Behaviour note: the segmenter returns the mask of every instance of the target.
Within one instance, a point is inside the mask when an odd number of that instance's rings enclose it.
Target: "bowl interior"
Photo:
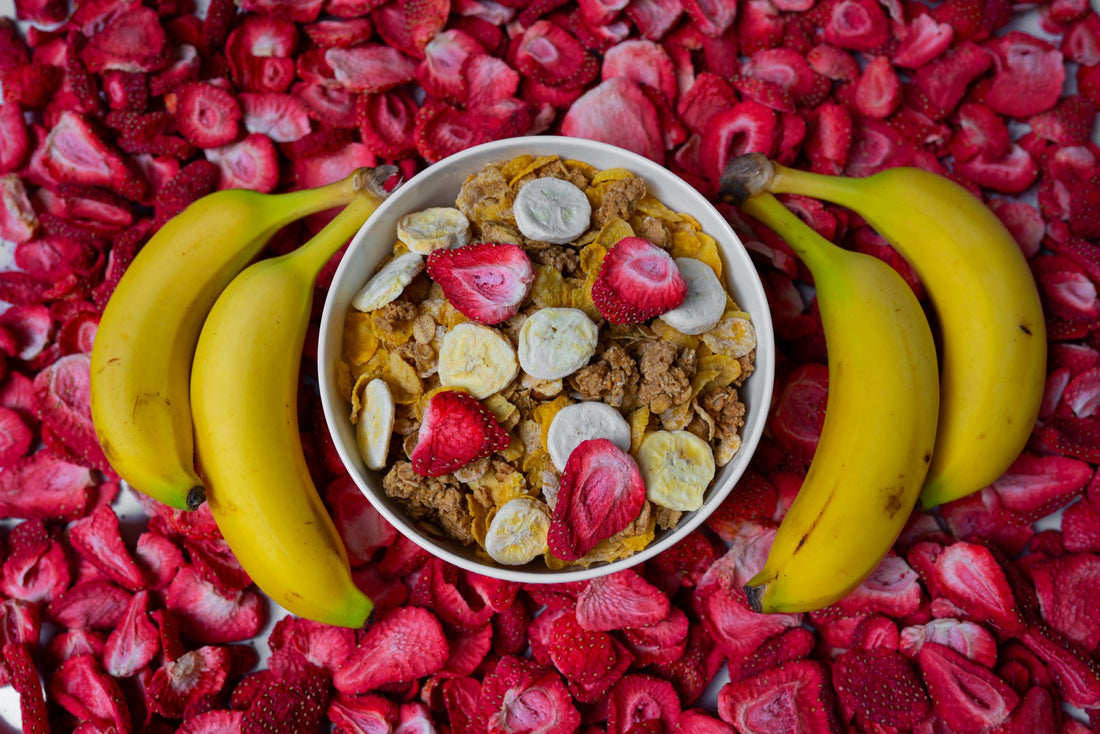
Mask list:
[[[774,380],[774,339],[768,303],[758,276],[741,241],[723,218],[705,198],[671,172],[645,158],[616,147],[585,139],[547,136],[506,139],[471,148],[428,167],[395,191],[380,207],[352,240],[335,274],[323,308],[318,349],[319,382],[326,421],[342,461],[361,491],[390,523],[428,551],[463,568],[494,577],[523,582],[557,582],[583,580],[635,565],[670,547],[696,527],[717,507],[743,474],[763,431]],[[601,169],[621,166],[644,178],[650,191],[671,209],[693,215],[705,231],[719,242],[727,285],[741,308],[750,313],[758,336],[755,369],[739,392],[747,408],[740,449],[730,462],[719,469],[700,509],[683,515],[678,525],[670,531],[658,531],[654,541],[642,551],[614,563],[552,571],[538,560],[524,566],[503,566],[481,558],[472,549],[452,540],[430,534],[406,516],[400,504],[384,496],[381,473],[367,469],[358,452],[354,428],[348,418],[349,406],[336,385],[334,365],[342,357],[343,326],[352,298],[393,248],[397,221],[405,214],[431,206],[452,206],[463,181],[489,162],[505,160],[524,154],[553,155],[583,161]]]

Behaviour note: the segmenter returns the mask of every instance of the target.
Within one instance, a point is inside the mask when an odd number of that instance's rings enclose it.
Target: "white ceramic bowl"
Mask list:
[[[764,426],[774,381],[774,336],[766,297],[757,273],[739,238],[708,200],[674,174],[651,161],[624,149],[585,139],[548,136],[532,136],[496,141],[462,151],[423,170],[391,195],[352,240],[333,279],[321,317],[318,356],[319,381],[325,417],[341,459],[362,492],[394,527],[431,553],[462,568],[493,577],[523,582],[549,583],[589,579],[633,566],[666,550],[697,527],[720,504],[744,472],[758,444]],[[754,371],[739,392],[747,408],[740,450],[727,465],[719,469],[700,509],[685,514],[671,531],[659,531],[650,546],[630,557],[590,567],[550,570],[538,559],[524,566],[504,566],[480,558],[471,547],[423,532],[382,489],[382,473],[367,469],[358,452],[354,428],[348,419],[349,405],[336,386],[334,367],[342,353],[343,327],[351,299],[388,254],[392,253],[397,221],[405,214],[432,206],[452,206],[463,181],[487,163],[511,159],[521,154],[552,155],[583,161],[601,169],[623,167],[644,178],[650,191],[671,209],[692,215],[720,245],[728,287],[738,304],[752,316],[758,339]]]

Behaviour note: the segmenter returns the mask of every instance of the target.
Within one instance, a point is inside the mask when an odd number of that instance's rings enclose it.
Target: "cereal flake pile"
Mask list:
[[[675,527],[684,511],[698,510],[718,468],[727,464],[740,447],[745,408],[737,392],[754,368],[756,340],[754,325],[725,289],[717,242],[690,216],[672,211],[649,192],[643,179],[624,169],[599,170],[581,161],[525,155],[487,165],[464,182],[453,207],[435,207],[405,215],[398,223],[393,254],[355,296],[345,326],[344,360],[338,374],[366,465],[383,471],[382,486],[423,528],[479,549],[484,559],[515,566],[541,558],[551,569],[617,560],[648,546],[658,531]]]

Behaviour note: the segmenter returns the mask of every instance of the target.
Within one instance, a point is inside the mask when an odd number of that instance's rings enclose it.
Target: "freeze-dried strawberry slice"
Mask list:
[[[329,673],[316,668],[305,668],[292,680],[275,680],[271,684],[261,687],[244,712],[241,723],[241,734],[260,734],[274,729],[289,734],[309,734],[320,730],[324,722],[324,714],[330,699]]]
[[[608,701],[607,734],[625,734],[632,731],[674,731],[679,721],[681,710],[679,699],[671,683],[651,675],[634,673],[626,675],[618,681],[612,689]]]
[[[1019,638],[1047,667],[1049,673],[1063,699],[1072,706],[1088,709],[1097,707],[1100,702],[1100,671],[1094,658],[1086,651],[1056,631],[1044,626],[1032,626],[1025,631]]]
[[[262,16],[271,16],[285,18],[296,23],[309,23],[317,19],[322,9],[323,0],[242,0],[241,5],[242,9],[256,13]]]
[[[39,676],[29,644],[13,643],[4,644],[0,652],[0,662],[6,663],[6,668],[11,674],[10,684],[19,696],[19,709],[22,734],[48,734],[51,728],[43,690],[39,680]]]
[[[958,161],[955,166],[955,173],[974,184],[999,192],[1012,194],[1024,192],[1038,178],[1038,165],[1026,149],[1018,144],[1013,144],[1004,156],[997,158],[990,158],[980,153],[976,156],[964,161]]]
[[[41,520],[27,520],[13,528],[8,539],[8,550],[0,575],[0,589],[7,597],[36,604],[47,603],[58,597],[68,588],[71,581],[70,559],[63,546]]]
[[[1043,456],[1028,452],[1021,455],[1003,476],[993,483],[992,488],[1005,508],[1020,513],[1029,522],[1034,522],[1065,506],[1082,493],[1093,473],[1092,467],[1085,462],[1068,457],[1051,455]]]
[[[190,162],[179,170],[178,174],[158,190],[154,203],[155,211],[155,220],[159,225],[183,211],[187,206],[216,189],[220,178],[220,168],[215,164],[205,159],[201,158]],[[116,251],[118,247],[112,248],[112,252]]]
[[[1018,31],[1011,31],[987,42],[985,46],[992,54],[994,73],[992,80],[982,97],[984,103],[1000,114],[1023,119],[1053,108],[1061,95],[1066,73],[1062,53],[1040,38]]]
[[[888,117],[896,111],[901,102],[901,84],[892,64],[886,56],[875,56],[865,67],[855,87],[854,102],[857,110],[864,116],[881,119]]]
[[[105,672],[94,656],[85,654],[68,659],[47,679],[47,689],[50,700],[54,701],[79,720],[93,722],[105,730],[113,725],[118,731],[131,731],[130,712],[119,684]]]
[[[979,154],[989,159],[997,159],[1010,152],[1012,143],[1007,126],[1002,118],[985,105],[978,103],[962,103],[956,112],[957,128],[949,143],[949,149],[958,161],[967,160]]]
[[[315,667],[334,672],[355,648],[355,630],[320,624],[309,620],[287,616],[276,623],[268,638],[271,655],[268,666],[281,680],[288,681],[301,674],[301,669],[306,666]]]
[[[140,591],[131,598],[121,624],[108,635],[103,655],[103,663],[107,673],[116,678],[126,678],[134,675],[151,662],[160,649],[160,638],[158,630],[149,619],[149,595],[147,591]]]
[[[331,510],[334,522],[346,546],[352,567],[359,566],[367,562],[380,550],[390,545],[396,537],[397,531],[374,507],[359,490],[350,477],[345,475],[335,480],[325,490],[325,504]]]
[[[28,456],[0,473],[0,512],[4,517],[73,520],[83,516],[87,511],[94,497],[95,484],[91,471],[86,467],[60,459],[45,451],[40,451]]]
[[[519,88],[520,77],[518,72],[501,59],[484,53],[469,54],[463,61],[461,70],[466,90],[466,105],[472,109],[490,107],[496,103],[514,96]]]
[[[670,607],[668,597],[632,569],[619,572],[591,580],[582,592],[578,595],[576,612],[578,623],[585,629],[607,631],[632,627],[644,627],[658,623],[668,615]]]
[[[1006,721],[1018,701],[1018,696],[1007,684],[987,668],[971,661],[948,647],[935,643],[925,643],[917,656],[922,677],[929,693],[937,705],[936,714],[956,731],[972,731],[993,729]]]
[[[934,120],[944,120],[959,104],[971,83],[992,67],[994,61],[988,52],[973,42],[964,42],[947,51],[943,56],[916,70],[913,77],[913,83],[908,90],[916,107]]]
[[[827,401],[828,369],[826,365],[815,363],[806,363],[797,366],[789,375],[777,401],[771,422],[776,441],[797,460],[807,465],[813,456],[820,436]]]
[[[664,162],[664,149],[660,119],[652,102],[637,83],[624,77],[613,77],[591,88],[573,102],[561,120],[561,131],[563,135],[601,141],[627,149],[658,162]]]
[[[810,660],[797,660],[764,672],[756,676],[727,684],[719,690],[717,706],[719,716],[741,732],[756,734],[780,731],[817,732],[831,732],[839,729],[828,671],[822,663]]]
[[[867,52],[878,50],[886,44],[890,37],[889,19],[881,5],[873,0],[831,0],[815,8],[815,15],[822,19],[825,41],[839,48]]]
[[[205,150],[206,158],[220,167],[221,175],[218,188],[244,188],[266,193],[274,189],[279,179],[279,168],[278,153],[273,142],[265,135],[253,132],[237,142],[222,147]]]
[[[457,390],[446,390],[433,394],[424,413],[415,448],[409,457],[415,471],[423,476],[438,476],[452,472],[479,458],[488,456],[507,447],[511,439],[493,416],[477,399],[465,392]]]
[[[412,57],[423,58],[425,46],[444,29],[450,8],[448,3],[437,0],[423,0],[414,3],[384,4],[373,12],[371,16],[379,36],[389,45]]]
[[[1034,133],[1061,146],[1081,146],[1089,144],[1097,112],[1097,104],[1083,95],[1071,95],[1061,98],[1053,108],[1030,117],[1027,121]]]
[[[158,70],[169,63],[167,35],[155,10],[139,5],[127,6],[122,4],[91,37],[81,55],[89,71],[96,72],[112,69],[133,72],[146,72]]]
[[[944,595],[975,621],[989,623],[1004,634],[1013,634],[1022,630],[1024,626],[1020,609],[1005,572],[992,552],[983,545],[962,541],[947,546],[938,554],[930,571],[930,580],[938,594]]]
[[[251,584],[251,580],[225,541],[221,538],[203,539],[184,538],[182,543],[185,548],[194,568],[203,579],[215,586],[221,593],[232,594],[240,591]]]
[[[911,19],[905,27],[899,43],[891,55],[890,59],[894,65],[909,69],[918,69],[938,57],[948,49],[955,37],[954,28],[951,24],[939,21],[930,13],[920,13]]]
[[[108,188],[133,201],[144,199],[147,185],[129,166],[120,153],[110,147],[93,129],[90,123],[77,112],[63,111],[58,118],[43,142],[43,163],[46,170],[60,181],[101,186]]]
[[[608,49],[604,54],[601,69],[601,78],[605,80],[615,77],[627,77],[641,84],[646,84],[662,93],[668,101],[677,98],[677,81],[673,62],[663,47],[655,42],[643,39],[627,39]]]
[[[71,524],[68,529],[68,538],[73,547],[83,559],[100,569],[107,577],[125,588],[136,591],[145,587],[146,583],[143,573],[132,557],[121,536],[119,518],[111,507],[101,506],[85,517]]]
[[[202,578],[194,568],[186,567],[179,570],[165,592],[165,606],[174,616],[185,636],[204,644],[216,645],[242,641],[255,636],[266,623],[267,612],[264,599],[258,592],[250,588],[234,593],[223,593],[212,584]]]
[[[123,618],[132,594],[106,580],[88,580],[76,583],[50,602],[45,610],[44,619],[65,628],[74,628],[87,627],[97,629],[111,629],[117,626]]]
[[[231,665],[229,648],[224,647],[204,646],[185,653],[178,658],[169,660],[155,670],[145,689],[146,702],[151,711],[170,718],[180,718],[200,704],[203,700],[221,693],[225,688]]]
[[[683,13],[683,4],[681,0],[633,0],[622,10],[643,38],[655,41],[659,41],[676,25]]]
[[[775,111],[758,102],[746,100],[713,116],[704,129],[700,152],[704,162],[704,174],[712,181],[718,181],[728,162],[738,155],[755,152],[770,156],[775,152],[778,140],[779,120]]]
[[[792,661],[809,658],[817,641],[816,634],[803,627],[792,627],[765,639],[749,656],[741,660],[727,660],[730,679],[734,681],[754,676]]]
[[[91,417],[90,398],[90,356],[86,354],[71,354],[58,359],[38,374],[34,380],[36,410],[45,427],[57,434],[72,455],[79,458],[82,464],[105,471],[110,467],[96,437]]]
[[[592,299],[602,316],[610,322],[620,324],[642,322],[675,308],[682,303],[686,294],[686,283],[668,252],[641,237],[627,237],[614,244],[604,258],[598,275],[592,286]]]
[[[739,101],[736,92],[725,78],[711,72],[704,71],[696,75],[692,84],[684,93],[676,97],[676,114],[691,131],[701,134],[709,121],[715,114],[734,105]]]
[[[623,639],[634,658],[636,666],[641,667],[655,663],[670,663],[680,658],[686,649],[690,622],[685,612],[678,607],[672,606],[667,616],[658,622],[642,627],[626,628],[622,630]]]
[[[37,604],[17,599],[6,599],[0,603],[0,648],[9,645],[25,645],[38,646],[42,628]],[[9,685],[12,681],[12,669],[4,662],[3,655],[0,655],[0,686]]]
[[[1094,650],[1100,642],[1100,625],[1090,610],[1096,608],[1100,591],[1100,557],[1086,552],[1040,561],[1030,566],[1029,573],[1037,592],[1043,617],[1051,626],[1086,650]]]
[[[410,155],[417,150],[415,135],[416,118],[419,107],[410,93],[403,89],[396,89],[380,94],[365,94],[357,96],[356,107],[356,120],[363,142],[373,154],[383,159],[394,160]]]
[[[598,542],[621,531],[635,519],[645,503],[645,486],[637,465],[631,457],[606,439],[591,439],[581,443],[570,455],[562,474],[558,498],[551,521],[548,539],[549,551],[560,559],[568,561],[578,560],[594,548]]]
[[[491,672],[484,677],[477,703],[479,715],[485,719],[489,733],[498,734],[526,731],[543,731],[549,734],[564,734],[575,730],[580,724],[580,716],[565,686],[557,674],[531,660],[509,655],[501,658]]]
[[[368,630],[355,651],[334,674],[333,683],[337,690],[345,694],[361,694],[384,685],[411,681],[436,672],[445,664],[449,654],[448,644],[439,620],[431,611],[420,607],[399,607],[380,618]]]
[[[380,93],[415,80],[417,62],[390,46],[376,43],[366,43],[353,48],[345,49],[337,47],[324,51],[324,60],[331,68],[337,85],[347,91],[354,93]]]
[[[580,626],[574,613],[567,611],[553,620],[546,651],[550,661],[565,678],[567,687],[575,699],[583,703],[592,703],[605,697],[615,683],[626,673],[633,661],[628,649],[609,633],[587,630]]]
[[[895,651],[883,649],[852,649],[836,657],[833,669],[834,685],[843,707],[856,713],[858,721],[910,729],[923,721],[932,708],[919,676],[906,657]]]
[[[34,437],[33,431],[20,414],[9,408],[0,406],[0,469],[7,469],[26,456],[30,450]]]
[[[242,93],[239,98],[243,124],[248,133],[261,133],[278,143],[291,142],[299,139],[310,132],[311,125],[308,113],[304,105],[296,98],[286,93]]]
[[[948,647],[971,660],[990,668],[996,664],[998,656],[997,640],[987,628],[975,622],[950,618],[931,619],[924,624],[907,626],[900,631],[898,651],[914,659],[925,642],[934,642]]]
[[[902,557],[891,553],[882,559],[868,577],[846,597],[836,604],[837,609],[850,614],[882,613],[895,618],[904,618],[916,613],[921,605],[923,595],[918,575]]]
[[[17,243],[27,242],[36,235],[40,227],[40,221],[32,206],[21,177],[14,174],[0,175],[0,236],[9,241]],[[0,126],[0,139],[4,136]],[[0,164],[1,171],[4,165]]]
[[[539,20],[527,27],[517,44],[514,53],[514,63],[520,72],[543,84],[560,87],[574,88],[586,86],[595,79],[599,71],[599,64],[596,58],[587,52],[577,39],[564,28],[547,20]]]
[[[1100,552],[1100,506],[1095,502],[1086,499],[1072,505],[1065,510],[1062,517],[1062,532],[1066,550],[1073,552]]]
[[[652,560],[649,569],[652,573],[648,574],[649,581],[664,591],[670,597],[682,586],[695,587],[710,565],[727,549],[718,539],[700,529],[693,532]]]
[[[485,116],[461,110],[441,101],[436,100],[425,103],[417,112],[414,130],[414,137],[419,154],[430,162],[435,162],[462,150],[490,140],[488,129],[492,124]]]
[[[529,292],[534,281],[534,272],[529,258],[520,246],[514,244],[481,242],[451,249],[438,249],[428,255],[426,266],[427,274],[440,286],[451,305],[472,320],[485,324],[497,324],[514,316]]]
[[[333,731],[387,732],[396,731],[395,726],[398,721],[400,708],[397,703],[378,695],[366,694],[355,696],[338,695],[330,700],[325,713],[334,726]],[[421,734],[429,734],[433,727]]]
[[[457,104],[464,102],[467,95],[465,81],[462,71],[464,62],[472,56],[484,54],[485,50],[475,38],[458,29],[448,29],[433,37],[423,49],[423,58],[417,67],[416,76],[418,82],[429,95]]]

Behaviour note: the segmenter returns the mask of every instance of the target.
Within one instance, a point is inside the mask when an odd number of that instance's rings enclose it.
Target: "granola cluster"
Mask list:
[[[690,432],[710,445],[716,467],[724,466],[737,453],[746,410],[737,392],[753,371],[756,343],[750,317],[726,294],[727,306],[717,326],[697,336],[682,334],[658,319],[620,326],[606,321],[592,300],[591,290],[606,252],[624,237],[643,237],[675,257],[692,257],[709,265],[721,279],[723,265],[716,242],[690,216],[672,211],[650,194],[643,179],[624,169],[598,170],[586,163],[552,157],[526,156],[488,164],[464,182],[454,204],[469,220],[471,242],[509,243],[521,247],[532,263],[535,281],[516,315],[491,327],[515,348],[524,322],[542,308],[569,308],[582,310],[599,328],[595,352],[586,364],[564,378],[552,380],[536,379],[522,370],[503,388],[480,400],[511,439],[506,449],[440,476],[422,476],[410,462],[429,398],[442,389],[438,360],[446,334],[468,319],[452,305],[426,272],[418,272],[394,300],[370,311],[350,310],[345,324],[343,360],[337,367],[338,382],[350,405],[353,424],[362,418],[361,388],[372,379],[386,380],[395,408],[392,437],[381,486],[427,531],[484,550],[491,522],[501,507],[511,500],[529,497],[552,514],[562,474],[550,459],[546,436],[554,416],[567,405],[597,400],[619,411],[630,427],[630,452],[636,452],[647,435],[657,430]],[[522,185],[541,176],[567,180],[584,192],[591,205],[590,227],[582,236],[563,245],[525,238],[511,210]],[[545,551],[542,556],[551,568],[610,561],[636,553],[652,541],[658,529],[674,528],[683,513],[647,499],[641,512],[622,530],[602,540],[580,560],[564,561]],[[394,258],[408,252],[404,243],[396,241]]]

